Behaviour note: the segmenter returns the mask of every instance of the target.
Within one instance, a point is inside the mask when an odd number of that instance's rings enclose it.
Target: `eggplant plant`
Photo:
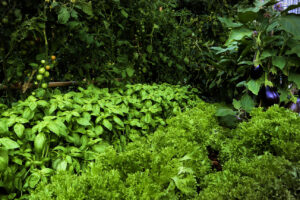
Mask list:
[[[230,31],[228,38],[223,47],[214,47],[213,50],[217,50],[216,55],[220,55],[221,60],[227,60],[219,70],[228,76],[232,75],[231,71],[221,71],[226,68],[226,64],[243,75],[244,79],[240,79],[241,75],[232,77],[230,80],[236,80],[236,88],[241,88],[242,92],[234,91],[234,98],[242,100],[246,96],[252,96],[247,105],[243,103],[242,108],[258,105],[260,100],[259,95],[263,93],[262,98],[266,102],[262,102],[267,106],[276,103],[281,103],[285,104],[291,101],[296,103],[297,99],[291,91],[300,87],[300,75],[299,71],[300,61],[300,16],[288,13],[289,10],[300,7],[300,4],[291,6],[283,10],[276,0],[265,0],[264,2],[256,0],[253,7],[245,7],[239,6],[237,13],[234,17],[219,17],[219,21],[223,24],[224,28]],[[292,84],[291,88],[287,87]]]

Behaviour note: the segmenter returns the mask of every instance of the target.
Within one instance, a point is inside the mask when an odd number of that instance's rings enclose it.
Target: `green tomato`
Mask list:
[[[147,72],[147,68],[145,67],[144,66],[142,70],[144,74],[145,73]]]
[[[46,72],[44,71],[46,71],[44,67],[43,67],[39,69],[39,73],[42,74]]]
[[[38,85],[38,82],[36,81],[33,83],[36,85]]]
[[[41,87],[42,85],[42,88],[46,89],[48,87],[47,83],[42,83]]]
[[[45,60],[41,60],[41,63],[44,64],[45,64]]]
[[[139,55],[136,51],[134,54],[134,59],[138,59]]]
[[[44,74],[45,77],[49,77],[50,75],[51,74],[47,71],[45,71]]]
[[[4,24],[7,24],[9,20],[7,19],[9,18],[3,18],[2,21]]]
[[[32,95],[35,96],[37,94],[34,92],[32,92]]]
[[[184,59],[185,64],[188,64],[189,63],[189,59],[190,58],[186,57]]]
[[[39,74],[38,74],[36,78],[38,79],[36,80],[40,80],[39,81],[43,79],[43,75]]]
[[[2,1],[2,5],[5,6],[9,5],[8,4],[6,1]]]

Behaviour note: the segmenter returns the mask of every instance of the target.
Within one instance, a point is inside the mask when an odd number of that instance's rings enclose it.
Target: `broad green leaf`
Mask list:
[[[124,127],[124,123],[123,122],[119,117],[115,116],[113,116],[113,118],[114,122],[121,126],[122,127]]]
[[[23,111],[22,117],[28,120],[31,120],[33,118],[34,114],[31,110],[30,108],[25,108],[24,113]]]
[[[78,2],[78,6],[75,6],[80,9],[86,14],[90,16],[93,16],[93,12],[92,3],[91,1],[87,2],[82,1]]]
[[[261,9],[258,7],[254,7],[250,8],[239,8],[238,11],[238,16],[239,20],[243,23],[250,22],[251,20],[251,22],[257,18],[258,14],[258,11]]]
[[[46,176],[50,175],[55,171],[53,169],[49,168],[43,168],[40,172],[44,175]]]
[[[19,165],[22,165],[22,159],[21,159],[17,157],[13,157],[12,159],[12,163],[13,162]]]
[[[32,173],[34,174],[31,174],[29,178],[29,182],[28,183],[31,188],[35,188],[36,186],[39,182],[41,177],[40,178],[40,174],[36,173]]]
[[[247,94],[245,94],[241,99],[241,104],[243,109],[247,112],[252,112],[250,111],[254,108],[255,104],[255,103],[251,97]]]
[[[51,131],[59,136],[60,136],[60,130],[56,123],[54,121],[50,121],[48,125],[47,126],[49,129]]]
[[[25,128],[22,124],[15,124],[14,129],[15,132],[18,137],[21,138],[23,135]]]
[[[69,21],[70,17],[70,13],[66,7],[62,6],[61,5],[58,15],[58,22],[61,24],[65,24]]]
[[[29,108],[33,111],[36,109],[37,105],[37,103],[35,102],[30,102],[29,104]]]
[[[230,33],[229,37],[225,44],[227,46],[228,46],[234,41],[239,41],[246,37],[251,37],[252,33],[253,32],[249,29],[242,27],[241,28],[237,28],[232,30]]]
[[[233,109],[227,108],[220,108],[218,109],[217,110],[215,116],[222,117],[223,116],[232,115],[236,115],[236,111],[231,110]]]
[[[233,105],[235,109],[240,109],[241,107],[241,102],[236,100],[237,99],[233,99]]]
[[[46,107],[50,104],[46,101],[44,100],[40,100],[36,103],[39,103],[37,104],[43,107]]]
[[[296,87],[300,88],[300,74],[292,73],[290,73],[288,77],[288,80],[293,82],[298,86]]]
[[[275,56],[277,54],[277,50],[274,49],[274,50],[267,49],[263,51],[259,58],[261,60],[262,60],[269,57]]]
[[[279,24],[281,25],[282,29],[294,35],[295,37],[300,38],[300,25],[299,20],[300,22],[300,16],[296,15],[288,15],[284,16],[281,16],[278,21]]]
[[[111,131],[112,129],[112,124],[106,119],[104,119],[103,122],[103,124],[107,129]]]
[[[127,67],[129,68],[126,68],[127,75],[130,77],[132,77],[133,76],[135,71],[132,67]]]
[[[129,122],[130,125],[133,126],[141,127],[141,124],[139,120],[137,119],[131,119]]]
[[[7,126],[10,127],[16,123],[17,121],[17,117],[14,115],[11,116],[11,117],[6,120]],[[23,119],[22,117],[21,119]]]
[[[53,103],[55,102],[51,103],[50,109],[49,110],[49,114],[52,114],[57,108],[57,103]]]
[[[284,101],[288,100],[288,98],[289,92],[288,92],[284,89],[279,88],[279,91],[278,91],[280,95],[280,102],[284,102]]]
[[[284,68],[286,64],[286,60],[285,57],[281,56],[275,56],[273,57],[272,58],[272,64],[282,70],[284,69],[282,68]]]
[[[228,28],[235,28],[240,27],[244,24],[242,24],[238,22],[233,22],[233,18],[219,17],[218,16],[219,21],[223,24]]]
[[[11,149],[15,149],[20,147],[18,143],[14,141],[7,137],[3,137],[5,138],[0,138],[0,145],[1,143],[3,147],[4,146],[6,149],[10,150]]]
[[[0,119],[0,134],[2,134],[8,132],[8,124],[6,119]]]
[[[48,121],[47,127],[48,127],[50,131],[51,131],[59,136],[64,135],[62,136],[66,136],[67,134],[67,128],[63,122],[58,119],[59,120],[52,121]]]
[[[250,90],[253,94],[258,95],[259,90],[261,85],[261,82],[257,80],[250,80],[247,84],[248,89]]]
[[[56,170],[59,171],[66,171],[67,167],[68,164],[66,160],[61,160],[58,164]]]
[[[83,126],[87,126],[91,125],[90,120],[87,118],[79,118],[75,121],[77,121],[77,123]]]
[[[292,46],[290,50],[288,50],[286,51],[286,55],[295,54],[300,58],[300,42],[299,42],[295,45],[293,47],[292,44],[289,44],[289,46]]]
[[[95,127],[95,132],[98,136],[102,134],[104,130],[103,130],[102,126],[98,125]]]
[[[105,151],[109,146],[110,145],[104,142],[100,143],[102,144],[97,144],[92,146],[93,151],[94,151],[98,153],[104,153]]]

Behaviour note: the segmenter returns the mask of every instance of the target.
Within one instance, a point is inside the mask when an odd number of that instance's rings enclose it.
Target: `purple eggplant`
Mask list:
[[[260,96],[262,97],[263,102],[265,106],[272,106],[270,105],[278,104],[280,101],[280,97],[278,93],[275,88],[274,88],[267,86],[265,88],[264,86],[260,92]]]
[[[252,68],[250,74],[251,78],[255,80],[261,77],[263,73],[263,68],[259,65],[257,66]]]
[[[297,98],[297,102],[296,103],[290,102],[287,107],[294,112],[300,113],[300,98]]]

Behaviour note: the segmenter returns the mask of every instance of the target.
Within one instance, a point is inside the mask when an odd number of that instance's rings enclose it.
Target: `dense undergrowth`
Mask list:
[[[152,132],[159,126],[164,126],[166,119],[194,105],[199,99],[196,94],[197,90],[187,87],[174,86],[166,84],[158,85],[148,85],[138,84],[136,85],[128,85],[123,89],[100,89],[92,86],[87,89],[80,88],[80,92],[69,92],[65,94],[56,94],[46,101],[32,96],[24,101],[20,101],[10,108],[3,109],[0,115],[0,188],[13,198],[34,188],[40,182],[46,182],[55,171],[66,171],[79,172],[87,167],[95,158],[98,153],[104,152],[107,145],[113,145],[116,151],[124,151],[127,143],[131,141],[131,134],[146,135]]]
[[[168,120],[168,126],[160,128],[154,133],[144,137],[136,136],[131,143],[127,145],[126,151],[118,153],[113,148],[109,147],[97,159],[96,163],[88,171],[78,175],[67,173],[61,173],[53,177],[51,183],[47,185],[40,185],[32,195],[31,199],[250,199],[299,199],[299,189],[300,183],[299,179],[300,167],[299,163],[300,149],[300,118],[294,113],[278,106],[272,107],[265,112],[261,109],[255,109],[249,122],[243,122],[235,129],[231,131],[219,126],[215,117],[216,107],[200,101],[197,107]],[[217,164],[221,166],[215,170],[213,166]]]

